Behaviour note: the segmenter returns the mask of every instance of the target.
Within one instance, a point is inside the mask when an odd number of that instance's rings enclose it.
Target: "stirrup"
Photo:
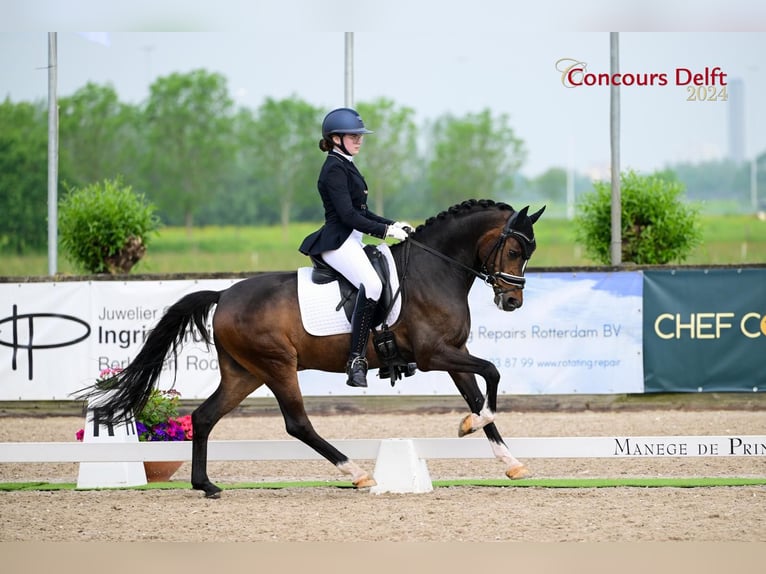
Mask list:
[[[352,387],[367,387],[366,374],[368,370],[368,364],[366,358],[362,356],[357,356],[349,360],[346,371],[348,376],[346,384]]]

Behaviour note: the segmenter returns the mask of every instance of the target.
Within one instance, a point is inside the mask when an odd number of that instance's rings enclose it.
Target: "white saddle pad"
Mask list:
[[[312,267],[302,267],[297,270],[299,307],[304,327],[309,334],[317,336],[324,336],[351,332],[351,325],[347,318],[343,309],[335,310],[341,298],[338,281],[319,285],[311,281]],[[399,282],[393,257],[387,244],[383,243],[377,247],[387,260],[390,271],[390,277],[392,294],[396,294],[399,287]],[[395,300],[386,322],[389,326],[396,321],[399,315],[401,307],[401,294]]]

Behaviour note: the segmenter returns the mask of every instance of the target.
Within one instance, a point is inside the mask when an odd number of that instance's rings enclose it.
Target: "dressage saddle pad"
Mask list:
[[[321,336],[351,333],[351,325],[342,307],[336,310],[341,299],[338,280],[323,284],[316,284],[312,280],[313,267],[302,267],[297,270],[299,307],[304,328],[310,335]],[[382,243],[377,247],[387,261],[390,271],[390,284],[392,293],[396,293],[399,287],[398,275],[393,257],[387,244]],[[398,319],[401,307],[401,295],[395,299],[386,321],[389,326]]]

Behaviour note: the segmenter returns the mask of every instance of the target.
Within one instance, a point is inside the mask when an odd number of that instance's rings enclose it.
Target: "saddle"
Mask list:
[[[312,282],[320,285],[338,281],[341,297],[335,311],[342,309],[350,323],[358,289],[341,274],[329,265],[318,255],[310,255],[313,266],[311,277]],[[381,280],[383,288],[373,319],[373,324],[379,324],[385,319],[386,311],[391,307],[393,300],[390,281],[390,270],[387,261],[380,251],[373,245],[365,245],[364,251]]]
[[[378,376],[382,379],[390,378],[392,387],[403,376],[412,376],[416,370],[415,363],[408,363],[402,357],[392,333],[385,322],[396,298],[400,296],[400,292],[392,293],[390,270],[386,257],[373,245],[365,245],[364,250],[373,267],[380,278],[383,286],[381,296],[373,316],[372,325],[381,325],[380,329],[372,328],[374,347],[381,365]],[[336,307],[336,311],[343,309],[347,319],[351,322],[358,289],[319,256],[310,256],[313,267],[311,274],[312,282],[321,285],[337,281],[340,293],[340,300]]]

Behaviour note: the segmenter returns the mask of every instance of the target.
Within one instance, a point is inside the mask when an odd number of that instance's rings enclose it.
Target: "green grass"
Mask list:
[[[299,223],[290,225],[286,231],[279,226],[241,227],[210,227],[194,228],[190,231],[172,227],[162,228],[150,243],[146,257],[134,268],[133,273],[163,274],[168,273],[243,273],[274,270],[290,270],[309,264],[307,258],[298,252],[297,248],[304,237],[318,227],[319,223]],[[703,231],[703,242],[683,264],[696,265],[709,265],[766,263],[766,223],[751,215],[736,215],[718,216],[702,215],[701,220]],[[531,267],[567,267],[594,266],[594,262],[585,257],[583,248],[575,242],[574,224],[569,220],[543,217],[536,227],[538,248],[531,262]],[[47,253],[22,257],[0,254],[0,276],[44,276],[48,274]],[[60,253],[57,270],[62,275],[80,274]]]
[[[709,487],[756,486],[766,485],[766,478],[714,477],[669,477],[667,478],[591,478],[579,479],[557,478],[534,478],[517,480],[499,479],[475,479],[437,480],[432,482],[434,488],[466,487],[527,487],[550,488],[608,488],[625,487],[648,488],[686,488]],[[259,482],[237,483],[219,485],[223,490],[242,489],[269,489],[329,487],[336,488],[354,488],[351,482],[341,481],[303,481],[299,482]],[[77,489],[75,483],[11,482],[0,484],[0,492],[17,491],[40,491],[73,490]],[[191,489],[191,483],[180,481],[153,483],[142,486],[119,488],[122,490]]]

